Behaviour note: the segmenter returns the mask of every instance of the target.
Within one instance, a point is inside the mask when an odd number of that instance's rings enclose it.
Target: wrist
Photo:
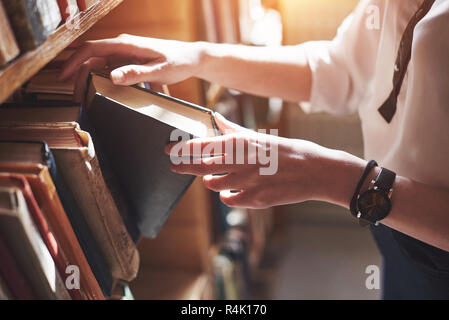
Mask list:
[[[205,75],[205,71],[209,69],[208,65],[211,59],[210,48],[213,44],[208,42],[200,41],[193,43],[198,59],[197,58],[198,63],[194,66],[195,70],[195,76],[204,79]]]
[[[324,163],[322,167],[322,171],[320,183],[320,188],[319,192],[320,200],[336,204],[348,208],[358,182],[368,162],[346,152],[335,150],[328,150],[327,155],[324,159]],[[362,190],[366,190],[370,181],[376,176],[376,170],[373,170],[368,177]]]

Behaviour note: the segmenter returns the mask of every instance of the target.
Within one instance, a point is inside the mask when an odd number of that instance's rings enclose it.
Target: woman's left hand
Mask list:
[[[359,160],[358,164],[363,171],[363,161],[346,153],[325,148],[309,141],[283,138],[273,135],[258,133],[241,127],[229,121],[217,113],[215,119],[218,126],[223,135],[219,137],[194,139],[190,141],[170,144],[166,149],[166,153],[175,159],[182,155],[183,159],[202,156],[198,161],[192,161],[175,165],[172,160],[171,170],[177,173],[203,176],[203,180],[206,187],[220,193],[221,201],[231,207],[241,207],[259,209],[280,205],[303,202],[307,200],[320,200],[336,202],[332,197],[341,197],[350,199],[350,190],[343,195],[334,192],[335,186],[329,186],[338,177],[332,170],[337,168],[337,162],[351,157]],[[189,150],[189,154],[185,154],[185,150]]]

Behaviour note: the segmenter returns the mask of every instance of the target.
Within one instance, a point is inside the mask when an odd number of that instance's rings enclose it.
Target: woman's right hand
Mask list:
[[[200,70],[200,62],[203,50],[200,42],[184,42],[127,35],[122,35],[117,38],[86,42],[69,58],[62,69],[61,80],[65,80],[71,77],[75,77],[75,91],[74,100],[78,102],[82,101],[86,90],[88,74],[92,71],[100,72],[106,70],[111,71],[111,80],[117,85],[131,85],[142,82],[149,82],[159,84],[171,84],[182,81],[196,75]]]

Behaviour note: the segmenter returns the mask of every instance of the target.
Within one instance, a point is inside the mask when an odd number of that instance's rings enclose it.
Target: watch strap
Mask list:
[[[375,182],[374,186],[387,193],[391,190],[395,181],[396,177],[396,173],[384,168],[382,168],[381,171],[375,181]]]
[[[357,203],[359,194],[360,194],[361,189],[366,179],[373,168],[378,166],[377,162],[373,160],[371,160],[367,165],[358,183],[353,196],[350,203],[350,210],[351,214],[355,217],[358,217]]]

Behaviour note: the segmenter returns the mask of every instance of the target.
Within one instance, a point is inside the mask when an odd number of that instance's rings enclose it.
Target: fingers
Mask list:
[[[116,69],[111,72],[111,80],[117,85],[131,85],[142,82],[159,82],[161,79],[160,75],[167,63],[161,63],[159,64],[135,65],[127,65]]]
[[[203,182],[206,188],[216,192],[220,192],[226,190],[242,190],[245,186],[246,181],[240,174],[239,176],[233,173],[221,176],[208,175],[203,178]]]
[[[189,175],[202,176],[233,173],[240,172],[244,166],[240,165],[224,164],[224,157],[216,157],[218,158],[198,159],[198,163],[193,163],[187,164],[183,163],[176,165],[172,164],[170,168],[173,172],[180,174],[185,174]]]
[[[60,77],[62,81],[63,80],[68,78],[78,71],[81,65],[93,57],[106,57],[119,54],[119,55],[132,56],[135,48],[132,45],[121,42],[117,39],[105,39],[107,40],[88,41],[82,46],[67,60],[62,69],[62,72]]]
[[[226,143],[230,138],[226,136],[220,136],[216,137],[204,138],[193,139],[188,141],[182,142],[174,142],[166,146],[165,151],[167,155],[180,157],[181,156],[186,157],[190,156],[199,157],[204,156],[204,157],[217,155],[221,155],[225,150]]]
[[[87,79],[89,75],[90,71],[94,70],[95,71],[100,71],[104,69],[107,63],[106,58],[91,58],[80,67],[79,71],[76,76],[75,85],[74,97],[74,101],[79,103],[83,102],[85,95],[87,87]]]
[[[224,191],[220,192],[220,198],[222,202],[226,205],[230,207],[248,208],[257,209],[263,209],[269,207],[268,203],[264,201],[259,192],[255,190],[243,190],[245,191],[238,192]]]

